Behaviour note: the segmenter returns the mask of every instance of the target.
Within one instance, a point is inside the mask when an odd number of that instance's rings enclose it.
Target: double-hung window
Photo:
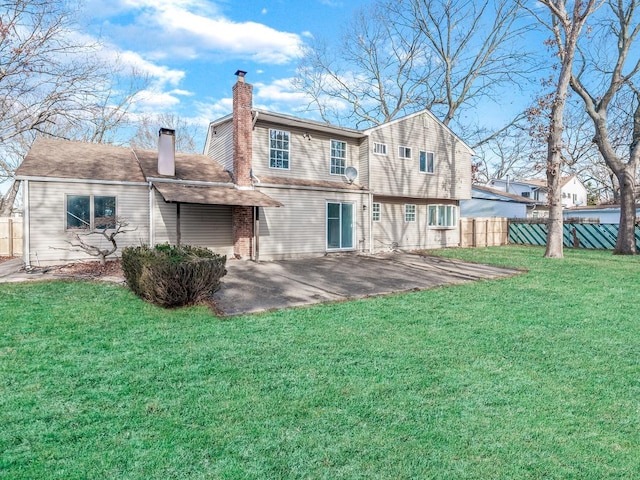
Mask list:
[[[288,131],[270,129],[269,150],[270,168],[289,169],[290,161],[290,135]]]
[[[430,173],[430,174],[434,173],[434,153],[432,152],[420,151],[419,160],[419,169],[421,173]]]
[[[330,174],[335,175],[344,175],[346,166],[346,152],[347,146],[346,142],[334,140],[331,140]]]
[[[428,205],[428,226],[436,228],[454,228],[457,224],[457,207],[454,205]]]
[[[405,209],[405,222],[415,222],[416,220],[416,205],[414,204],[406,204],[404,205]]]
[[[404,159],[411,159],[411,148],[409,147],[403,146],[399,146],[398,149],[398,154],[399,158]]]
[[[116,197],[110,196],[78,195],[67,195],[65,200],[66,202],[66,229],[97,229],[114,228],[116,217]]]

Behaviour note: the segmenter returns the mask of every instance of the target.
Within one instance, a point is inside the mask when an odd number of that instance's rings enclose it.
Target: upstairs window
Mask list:
[[[415,222],[416,220],[416,205],[414,204],[405,204],[405,222]]]
[[[420,162],[419,166],[420,172],[425,173],[434,173],[434,153],[430,152],[420,151]]]
[[[387,145],[383,143],[374,143],[373,146],[373,152],[374,154],[383,155],[387,155]]]
[[[334,175],[344,175],[346,166],[346,151],[347,147],[346,142],[339,141],[335,140],[331,140],[331,152],[330,169],[330,173]]]
[[[530,193],[532,192],[526,191],[525,191],[521,193],[521,196],[526,198],[530,198]]]
[[[116,211],[116,197],[110,196],[76,195],[66,195],[66,229],[102,229],[115,227]]]
[[[290,138],[290,134],[286,131],[270,129],[270,168],[289,169],[290,151],[289,142]]]
[[[399,158],[406,159],[411,159],[411,148],[409,147],[403,146],[399,146],[398,153]]]
[[[372,221],[375,222],[380,222],[381,218],[381,204],[379,203],[373,203],[372,206]]]
[[[428,205],[428,227],[453,228],[457,226],[457,207],[454,205]]]

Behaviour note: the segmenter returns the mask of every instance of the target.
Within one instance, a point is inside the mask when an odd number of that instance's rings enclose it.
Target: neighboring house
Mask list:
[[[460,203],[460,211],[461,217],[475,218],[486,217],[521,218],[540,218],[548,216],[548,212],[543,202],[537,202],[527,197],[485,186],[477,185],[472,185],[472,198],[469,200],[462,200]]]
[[[619,224],[620,218],[620,205],[596,205],[594,206],[587,206],[570,208],[563,211],[563,215],[565,219],[583,218],[584,219],[597,219],[600,223],[607,224]],[[636,213],[636,219],[640,219],[640,206],[637,206]]]
[[[509,179],[505,180],[491,180],[490,185],[499,190],[533,199],[535,202],[547,203],[547,181],[542,179],[533,179],[510,181]],[[571,175],[561,178],[561,196],[563,208],[568,208],[587,205],[587,190],[583,183],[578,179],[576,175]]]
[[[244,72],[240,72],[233,88],[233,113],[210,124],[204,155],[174,154],[172,131],[161,131],[159,151],[145,150],[38,138],[16,174],[23,183],[25,218],[25,262],[42,264],[88,258],[84,253],[69,251],[67,242],[71,233],[93,229],[98,216],[114,215],[126,219],[136,230],[122,235],[120,246],[170,242],[200,245],[237,258],[272,259],[319,255],[335,252],[372,252],[392,248],[412,249],[459,245],[459,200],[470,198],[472,150],[427,110],[370,129],[359,131],[252,108],[252,86],[244,82]]]
[[[252,108],[252,86],[244,81],[244,72],[237,72],[239,78],[234,87],[234,113],[210,123],[204,151],[234,174],[235,179],[281,202],[284,208],[260,210],[260,254],[272,259],[353,250],[371,252],[392,248],[415,249],[459,245],[459,200],[470,198],[472,150],[428,111],[423,111],[365,130],[356,130]],[[236,138],[244,140],[235,149],[244,160],[234,163],[234,132]]]

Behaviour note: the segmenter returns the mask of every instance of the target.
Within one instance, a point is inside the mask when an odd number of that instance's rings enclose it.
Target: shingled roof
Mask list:
[[[16,172],[17,177],[35,177],[110,181],[125,182],[147,182],[144,175],[130,148],[107,145],[47,138],[37,138],[30,150]]]

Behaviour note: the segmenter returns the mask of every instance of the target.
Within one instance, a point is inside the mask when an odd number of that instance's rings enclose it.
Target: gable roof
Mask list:
[[[159,176],[157,169],[158,152],[154,150],[136,149],[105,144],[99,144],[48,138],[37,138],[15,174],[20,177],[33,177],[120,182],[137,182],[146,183],[149,178],[163,178],[196,182],[232,183],[231,175],[210,157],[200,154],[175,153],[176,176],[172,177]]]
[[[467,144],[445,124],[440,120],[428,109],[424,109],[392,120],[367,129],[363,131],[368,135],[372,131],[379,129],[422,115],[429,117],[430,119],[438,124],[457,140],[466,148],[471,155],[475,155],[475,151]]]
[[[507,192],[497,189],[485,186],[477,185],[472,185],[472,198],[480,198],[491,199],[486,196],[482,196],[476,197],[473,195],[473,191],[483,192],[489,195],[488,197],[494,197],[494,199],[519,203],[525,203],[529,204],[540,203],[545,203],[543,202],[539,202],[527,197]]]
[[[37,138],[22,163],[16,171],[16,177],[38,177],[68,179],[93,180],[124,182],[146,182],[145,177],[131,149],[127,148],[104,144],[97,144],[49,138]]]
[[[350,138],[364,138],[369,136],[370,132],[407,120],[420,115],[425,115],[442,127],[460,143],[471,155],[475,155],[473,149],[469,146],[448,127],[427,109],[421,110],[366,129],[362,130],[339,126],[328,123],[260,109],[252,109],[253,116],[255,121],[261,120],[291,127],[294,127],[338,135]],[[228,122],[232,121],[233,114],[229,114],[211,122],[210,122],[205,143],[205,152],[209,150],[211,132],[212,128]]]
[[[221,183],[228,183],[232,182],[231,175],[223,169],[221,165],[213,159],[207,156],[200,154],[175,153],[175,177],[166,177],[159,174],[157,169],[158,159],[158,152],[155,150],[149,150],[133,149],[134,153],[139,163],[144,176],[148,178],[173,178],[185,181],[190,181],[197,182],[201,181]]]

